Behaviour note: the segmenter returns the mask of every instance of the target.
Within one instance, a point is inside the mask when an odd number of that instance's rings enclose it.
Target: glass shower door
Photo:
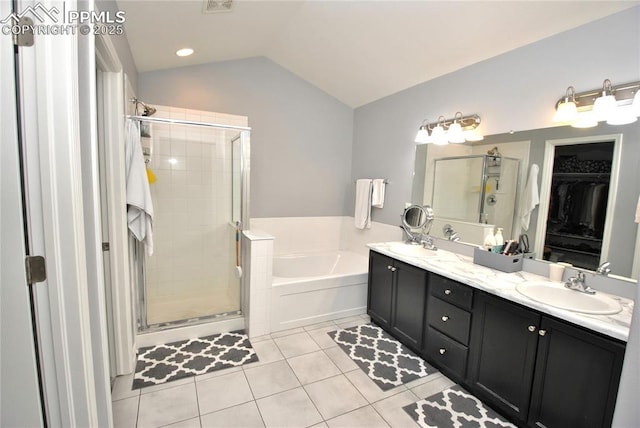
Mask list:
[[[233,202],[234,160],[232,142],[241,132],[234,130],[178,124],[152,123],[149,141],[143,141],[143,147],[148,146],[151,152],[149,166],[156,180],[151,184],[151,193],[154,206],[154,254],[145,258],[145,287],[146,325],[151,327],[218,316],[240,315],[240,282],[235,273],[235,230],[233,217],[239,208]]]

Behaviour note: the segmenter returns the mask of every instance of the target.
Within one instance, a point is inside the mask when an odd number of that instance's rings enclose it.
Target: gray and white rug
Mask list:
[[[258,361],[257,355],[252,347],[247,335],[242,331],[235,331],[195,339],[185,340],[150,347],[140,348],[138,351],[136,369],[133,382],[133,389],[160,384],[225,368],[239,366],[246,363]]]
[[[380,327],[370,324],[364,324],[358,326],[339,330],[328,333],[344,352],[383,390],[387,390],[419,378],[424,377],[436,372],[437,370],[428,364],[421,358],[385,332]]]
[[[490,408],[487,407],[478,399],[457,385],[403,408],[422,428],[481,428],[516,427]]]

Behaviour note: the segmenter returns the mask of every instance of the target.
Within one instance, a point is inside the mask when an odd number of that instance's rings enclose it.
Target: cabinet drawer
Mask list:
[[[470,313],[432,296],[429,299],[427,314],[429,325],[450,337],[456,340],[464,345],[468,345],[471,314]]]
[[[431,274],[430,281],[430,291],[431,295],[443,300],[461,307],[471,311],[472,303],[473,289],[468,286],[435,274]]]
[[[427,335],[427,344],[426,349],[427,355],[439,365],[447,368],[452,372],[460,377],[460,379],[464,379],[466,374],[467,355],[468,351],[467,347],[460,344],[444,335],[432,328],[428,326]]]

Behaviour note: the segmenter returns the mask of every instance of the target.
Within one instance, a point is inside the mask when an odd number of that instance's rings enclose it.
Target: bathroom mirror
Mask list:
[[[571,139],[588,141],[596,136],[604,136],[619,135],[621,147],[617,190],[614,195],[614,206],[607,215],[611,215],[611,233],[604,244],[609,247],[608,258],[612,266],[612,274],[628,278],[636,277],[639,262],[634,260],[638,239],[637,234],[638,226],[634,221],[634,213],[640,191],[640,173],[637,168],[640,163],[640,127],[636,124],[613,126],[602,124],[594,128],[578,129],[567,126],[537,129],[487,136],[482,142],[443,146],[425,145],[416,146],[416,161],[412,193],[412,204],[432,204],[434,180],[434,159],[467,155],[473,149],[478,153],[485,152],[492,147],[498,145],[503,155],[520,159],[521,168],[519,192],[525,185],[530,165],[537,164],[540,168],[538,179],[539,185],[549,165],[545,165],[545,145],[554,140]],[[540,205],[532,213],[527,233],[531,248],[535,248],[536,230]],[[464,230],[465,225],[452,224],[461,241],[473,244],[482,244],[477,237],[472,237],[471,233]],[[433,224],[437,230],[440,220],[437,215]],[[519,225],[514,227],[514,238],[520,230]],[[474,226],[482,227],[480,223],[468,223],[469,227]],[[519,149],[509,151],[511,147]],[[500,228],[504,225],[494,224]],[[481,232],[476,236],[484,236]]]
[[[428,216],[426,210],[422,206],[418,205],[411,205],[405,209],[402,217],[402,221],[405,228],[412,229],[424,228],[428,220]]]

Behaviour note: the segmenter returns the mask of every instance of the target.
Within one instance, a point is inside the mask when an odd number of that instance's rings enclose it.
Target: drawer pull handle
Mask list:
[[[445,289],[444,293],[445,295],[449,295],[453,292],[449,289]]]
[[[547,332],[546,330],[539,330],[538,334],[541,336],[545,336]]]
[[[444,315],[444,316],[441,317],[441,318],[443,322],[447,322],[449,320],[449,316]]]
[[[439,351],[440,354],[443,355],[446,353],[446,349],[444,348],[440,348]]]
[[[529,325],[531,326],[528,326],[528,330],[531,332],[535,332],[536,328],[537,327],[533,325]]]

